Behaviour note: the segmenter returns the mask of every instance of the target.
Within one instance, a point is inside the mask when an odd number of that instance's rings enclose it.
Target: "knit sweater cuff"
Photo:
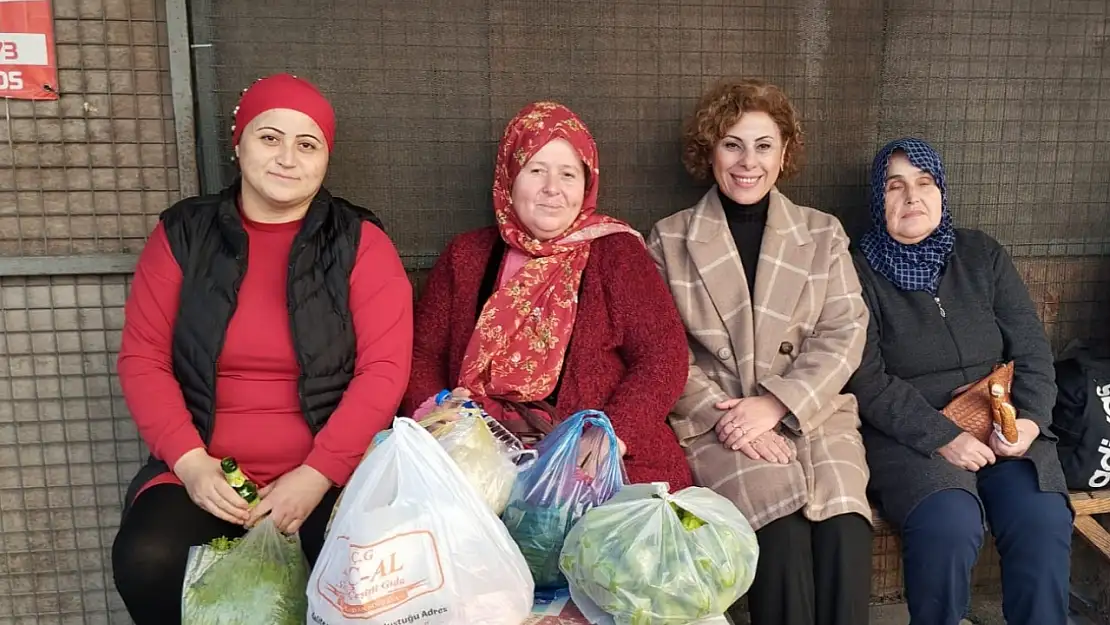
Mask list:
[[[163,460],[172,471],[179,459],[186,453],[197,448],[205,449],[206,447],[196,430],[190,423],[188,427],[184,427],[172,438],[163,442],[160,449],[161,460]]]
[[[334,485],[341,486],[345,485],[355,468],[350,466],[340,458],[317,447],[310,452],[303,464],[311,467],[329,479]]]

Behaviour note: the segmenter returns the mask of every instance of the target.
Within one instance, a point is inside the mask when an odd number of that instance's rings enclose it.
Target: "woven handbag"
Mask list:
[[[1013,361],[995,368],[993,372],[953,398],[941,411],[950,420],[985,444],[989,442],[991,435],[996,429],[1003,438],[1012,445],[1018,441],[1018,433],[1016,423],[1016,411],[1012,404],[1011,393],[1014,371]]]

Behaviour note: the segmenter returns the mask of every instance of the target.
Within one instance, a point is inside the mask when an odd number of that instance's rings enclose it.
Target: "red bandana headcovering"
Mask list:
[[[232,145],[237,146],[241,136],[246,127],[255,117],[268,110],[281,108],[299,111],[314,120],[323,133],[330,152],[333,148],[336,122],[332,106],[313,84],[305,80],[286,73],[281,73],[262,78],[250,86],[243,94],[234,114]]]

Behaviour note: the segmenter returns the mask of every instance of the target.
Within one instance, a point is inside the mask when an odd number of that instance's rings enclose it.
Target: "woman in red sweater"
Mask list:
[[[461,234],[449,243],[432,270],[416,309],[412,375],[404,403],[410,414],[426,407],[428,398],[444,388],[464,388],[493,415],[528,440],[542,435],[556,423],[581,409],[599,409],[609,416],[625,451],[624,462],[631,482],[667,481],[674,490],[692,484],[687,462],[665,418],[685,386],[688,365],[685,332],[668,290],[653,265],[639,234],[624,222],[596,214],[599,179],[597,146],[583,122],[564,106],[544,101],[527,106],[510,122],[499,145],[492,195],[497,226]]]
[[[312,563],[321,549],[324,529],[340,487],[348,480],[376,432],[388,426],[402,397],[410,370],[412,333],[411,288],[395,249],[372,213],[332,196],[321,187],[333,145],[335,118],[328,101],[308,82],[283,73],[260,80],[245,92],[236,111],[233,138],[241,176],[219,195],[186,199],[165,212],[140,256],[127,306],[118,368],[125,399],[152,456],[129,488],[122,523],[113,547],[114,581],[136,624],[180,622],[181,587],[189,548],[221,536],[235,537],[267,514],[283,533],[299,532],[306,555]],[[219,460],[234,456],[243,472],[260,486],[261,501],[253,509],[224,481]]]

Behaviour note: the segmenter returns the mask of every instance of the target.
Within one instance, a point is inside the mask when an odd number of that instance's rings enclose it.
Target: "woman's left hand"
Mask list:
[[[716,429],[719,439],[726,448],[737,450],[750,443],[763,434],[775,428],[781,421],[788,411],[787,407],[776,397],[770,394],[753,397],[730,399],[716,404],[716,409],[729,411],[717,422]]]
[[[1035,422],[1029,419],[1020,418],[1015,421],[1019,434],[1017,443],[1010,444],[1003,440],[995,433],[990,436],[989,445],[996,455],[1002,457],[1019,457],[1024,455],[1032,443],[1040,434],[1040,428]]]
[[[292,534],[298,531],[307,517],[318,505],[331,486],[330,480],[310,466],[302,465],[283,475],[259,491],[260,501],[253,509],[246,525],[252,527],[265,516],[269,514],[278,530],[286,534]]]

